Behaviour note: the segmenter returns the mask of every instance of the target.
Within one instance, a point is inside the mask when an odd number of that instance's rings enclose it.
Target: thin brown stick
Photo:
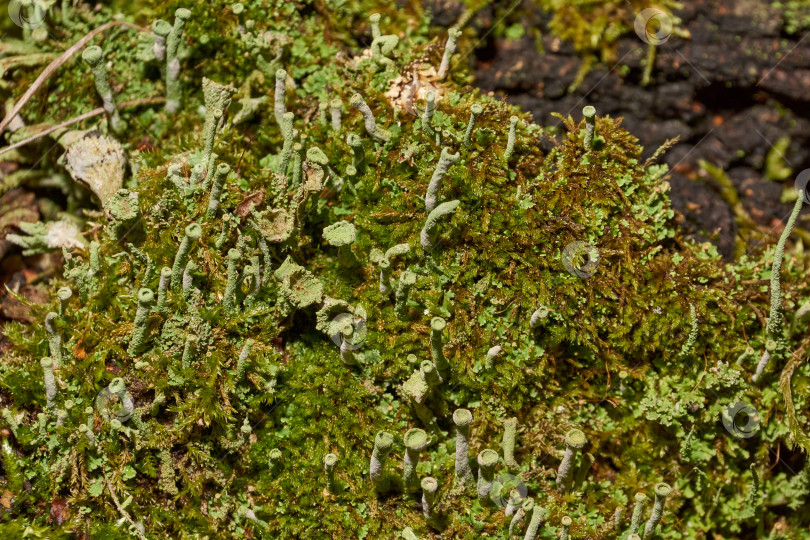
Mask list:
[[[87,119],[99,116],[105,112],[103,107],[99,107],[88,112],[46,129],[24,140],[0,149],[0,155],[25,145],[36,140],[44,137],[58,130]],[[122,103],[117,106],[118,109],[122,109],[154,104],[164,103],[167,99],[163,97],[153,97],[133,100]]]
[[[57,58],[48,65],[11,110],[0,123],[0,136],[3,133],[8,125],[51,75],[96,36],[102,33],[113,26],[124,26],[140,31],[145,31],[142,27],[123,21],[112,21],[93,30],[82,38]]]

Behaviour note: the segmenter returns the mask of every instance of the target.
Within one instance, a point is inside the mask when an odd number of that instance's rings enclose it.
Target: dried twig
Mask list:
[[[17,116],[24,106],[39,89],[44,83],[57,69],[63,65],[75,54],[84,48],[84,46],[96,36],[102,33],[113,26],[125,26],[140,31],[145,31],[142,27],[123,21],[112,21],[93,30],[82,38],[47,66],[35,81],[17,102],[13,108],[0,123],[0,135],[4,132],[9,123]]]
[[[46,136],[58,130],[90,118],[103,114],[105,111],[103,107],[100,107],[88,112],[46,129],[24,140],[0,149],[0,155],[25,145],[36,140]],[[118,109],[122,109],[162,103],[166,101],[166,97],[155,97],[133,100],[125,102],[118,105]]]

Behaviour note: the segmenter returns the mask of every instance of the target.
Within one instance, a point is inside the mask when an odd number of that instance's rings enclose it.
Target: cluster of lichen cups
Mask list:
[[[547,522],[549,511],[540,505],[535,497],[529,497],[527,491],[511,490],[507,501],[500,478],[495,480],[495,471],[502,458],[496,450],[484,449],[477,456],[477,482],[474,477],[469,458],[470,428],[473,418],[471,411],[457,408],[451,417],[456,427],[455,442],[455,486],[445,493],[450,499],[474,490],[482,508],[504,508],[504,519],[508,518],[509,537],[518,534],[525,529],[524,540],[533,540],[543,535],[542,528]],[[404,450],[402,479],[399,483],[385,473],[385,463],[394,450],[396,436],[381,430],[376,435],[369,465],[370,479],[375,489],[383,493],[391,490],[394,485],[400,485],[404,494],[410,497],[421,487],[422,493],[420,501],[425,522],[431,527],[441,530],[442,524],[441,516],[436,512],[438,481],[435,477],[427,476],[418,481],[416,477],[416,469],[421,452],[438,441],[436,437],[431,438],[425,430],[413,427],[401,437]],[[577,453],[588,443],[584,433],[578,429],[572,429],[566,435],[564,452],[556,474],[556,486],[563,493],[581,487],[593,463],[592,456],[586,454],[580,459],[575,482],[573,471]],[[642,493],[636,494],[631,523],[626,532],[631,539],[641,532],[644,539],[652,538],[663,514],[665,500],[672,490],[668,484],[660,483],[655,486],[655,501],[650,516],[642,528],[642,518],[646,496]],[[521,466],[514,460],[516,418],[504,420],[503,462],[509,472],[521,476]],[[567,539],[573,522],[571,516],[563,516],[560,521],[562,538]],[[612,524],[615,531],[621,532],[624,507],[617,507]]]

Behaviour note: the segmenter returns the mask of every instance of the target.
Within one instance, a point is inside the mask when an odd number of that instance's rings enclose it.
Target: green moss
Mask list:
[[[123,111],[130,126],[147,126],[152,145],[137,149],[144,134],[129,130],[120,137],[135,171],[126,188],[136,195],[140,229],[123,244],[112,234],[69,254],[64,274],[47,285],[52,292],[69,285],[79,292],[62,311],[55,293],[34,310],[37,324],[6,323],[2,329],[11,347],[0,367],[0,387],[11,409],[2,486],[21,497],[14,510],[34,530],[55,536],[84,531],[93,538],[120,534],[110,523],[139,523],[150,537],[392,538],[408,525],[422,538],[437,527],[448,539],[499,535],[508,518],[482,506],[471,488],[470,458],[499,443],[501,418],[516,418],[522,430],[508,467],[520,464],[531,503],[523,502],[524,526],[573,518],[576,537],[611,538],[616,505],[662,479],[675,487],[655,528],[663,537],[749,536],[755,524],[738,516],[750,487],[749,461],[806,440],[808,365],[788,359],[782,375],[753,386],[746,381],[758,357],[740,352],[765,348],[769,299],[761,281],[771,278],[773,247],[726,264],[711,247],[684,241],[675,222],[663,166],[642,159],[638,141],[612,118],[595,117],[591,151],[582,144],[589,125],[560,116],[565,128],[548,154],[530,142],[538,130],[521,112],[462,86],[468,74],[462,62],[436,87],[437,108],[430,122],[440,140],[424,137],[418,120],[386,97],[396,77],[420,62],[439,63],[446,30],[408,24],[409,13],[386,7],[377,23],[399,36],[400,44],[379,62],[356,61],[372,30],[365,25],[374,3],[246,2],[240,20],[221,2],[194,5],[177,47],[181,107],[171,116],[158,107]],[[103,43],[116,102],[165,95],[153,37],[121,28]],[[389,434],[377,446],[377,458],[394,453],[372,482],[368,481],[375,434],[424,429],[430,436],[407,482],[429,475],[441,486],[452,486],[457,473],[462,489],[439,490],[429,523],[416,505],[402,500],[401,445]],[[78,62],[61,68],[49,95],[40,91],[25,111],[43,111],[42,121],[59,121],[92,109],[93,83]],[[786,351],[801,348],[805,325],[791,316],[809,294],[802,255],[783,248],[778,254],[781,326]],[[562,438],[575,425],[593,446],[596,474],[580,495],[558,490],[545,470],[558,464]],[[278,111],[260,107],[238,124],[222,97],[223,125],[215,138],[197,109],[210,104],[202,78],[235,84],[237,100],[272,94],[284,66]],[[743,440],[719,430],[718,416],[730,403],[745,400],[763,413],[759,436]],[[121,378],[134,401],[133,420],[107,419],[85,410],[114,378]],[[762,468],[762,498],[800,509],[808,494],[803,480]],[[426,225],[424,197],[444,149],[460,157],[438,193],[455,212]],[[560,257],[571,242],[586,242],[598,250],[600,265],[588,280],[566,273]],[[228,179],[211,177],[221,193],[212,216],[209,193],[191,181],[194,170],[214,174],[207,148],[232,169]],[[50,352],[44,315],[53,309],[64,361],[50,379],[37,363]],[[763,524],[778,523],[797,537],[806,526],[802,517],[764,504]],[[359,103],[366,105],[345,110],[338,127],[317,122],[318,103]],[[323,330],[342,311],[350,315],[351,338],[338,347]],[[62,526],[49,519],[49,505],[58,497],[69,498],[71,511]],[[152,3],[144,17],[170,19],[180,3]],[[521,120],[507,168],[505,127],[513,116]],[[96,26],[111,19],[113,11],[103,7],[98,14],[76,13]],[[272,117],[290,112],[298,124],[285,135]],[[0,532],[15,538],[20,518],[5,517]],[[568,478],[590,460],[581,452],[570,457]],[[179,286],[191,260],[197,268],[185,296]],[[140,290],[157,291],[157,307],[138,302]],[[485,370],[486,352],[497,342],[503,351]],[[280,154],[294,164],[291,174],[278,176]],[[339,467],[325,470],[324,455],[340,454]],[[389,281],[382,272],[404,284],[391,299]],[[670,449],[690,437],[688,457]],[[351,166],[355,172],[340,185],[336,177]],[[340,262],[347,246],[357,263]],[[72,211],[88,202],[71,196]],[[64,410],[61,427],[50,410]],[[41,167],[58,168],[47,156]]]

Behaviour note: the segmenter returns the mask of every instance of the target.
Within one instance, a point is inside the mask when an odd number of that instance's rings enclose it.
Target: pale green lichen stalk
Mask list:
[[[80,424],[78,427],[78,431],[83,434],[87,439],[90,445],[94,445],[95,441],[95,436],[91,428],[84,424]]]
[[[697,341],[699,327],[695,305],[690,305],[690,332],[685,343],[684,343],[680,352],[681,357],[685,356],[691,353]]]
[[[329,103],[331,115],[331,126],[334,131],[338,131],[341,129],[342,115],[342,101],[337,97],[332,99]]]
[[[353,154],[353,159],[352,164],[359,174],[363,174],[366,168],[365,151],[362,143],[362,139],[357,135],[352,133],[347,136],[346,143],[352,148]]]
[[[57,298],[59,301],[59,310],[58,315],[61,320],[65,320],[67,304],[72,296],[72,290],[68,287],[61,287],[57,292]]]
[[[662,517],[664,504],[672,490],[671,486],[665,483],[660,483],[655,486],[655,496],[654,505],[649,519],[646,523],[644,528],[643,539],[647,540],[653,537],[656,528]]]
[[[425,381],[431,388],[439,386],[442,382],[442,379],[437,370],[435,365],[430,360],[425,360],[420,363],[420,371]]]
[[[457,485],[466,487],[472,484],[473,480],[472,472],[470,468],[468,456],[469,452],[469,441],[470,425],[472,421],[472,413],[466,409],[456,409],[453,414],[453,421],[456,426],[456,433],[455,440],[456,444],[455,453],[455,477]]]
[[[166,61],[166,87],[167,99],[165,107],[169,113],[174,113],[179,110],[182,102],[182,88],[179,81],[180,67],[180,62],[178,56],[178,51],[183,34],[184,26],[191,16],[190,10],[183,8],[178,8],[175,12],[175,21],[167,40]]]
[[[423,132],[429,135],[433,135],[432,120],[435,110],[435,93],[432,91],[428,91],[425,95],[426,106],[421,119],[421,125]]]
[[[494,360],[501,354],[502,350],[501,346],[497,345],[490,348],[486,353],[484,365],[487,370],[492,370],[494,366]]]
[[[588,105],[583,108],[583,114],[586,124],[586,130],[584,142],[585,151],[590,151],[593,149],[593,145],[595,129],[595,119],[596,111],[593,106]]]
[[[374,446],[369,466],[370,477],[376,489],[381,490],[385,487],[384,465],[386,459],[391,452],[393,447],[394,437],[390,433],[383,431],[379,431],[375,437]]]
[[[566,435],[565,439],[566,449],[557,472],[557,482],[559,489],[566,491],[570,488],[573,472],[574,459],[578,450],[582,449],[585,445],[587,441],[584,433],[578,429],[572,429]]]
[[[510,538],[518,533],[523,526],[525,516],[532,513],[534,508],[534,501],[532,497],[527,497],[523,501],[510,522],[508,532]]]
[[[479,104],[476,103],[471,106],[470,111],[470,117],[465,133],[462,145],[468,149],[472,144],[472,136],[475,124],[475,118],[483,112],[483,107]]]
[[[361,114],[363,118],[365,128],[368,134],[374,138],[382,142],[387,142],[391,137],[391,133],[377,125],[374,115],[370,108],[359,93],[352,94],[350,101],[350,105],[358,110]]]
[[[354,353],[354,326],[348,322],[341,329],[340,359],[345,365],[352,366],[357,364]]]
[[[573,486],[578,489],[584,482],[586,478],[588,473],[593,465],[595,461],[595,459],[593,455],[589,453],[585,453],[582,457],[579,466],[575,475]]]
[[[184,369],[190,366],[195,356],[196,351],[196,347],[198,340],[197,336],[189,333],[186,336],[184,344],[184,347],[181,359],[181,364]]]
[[[43,370],[43,377],[47,406],[52,409],[54,406],[54,401],[56,394],[56,383],[53,368],[53,359],[46,357],[41,359],[40,364]]]
[[[449,71],[451,59],[457,48],[457,41],[461,34],[461,30],[455,27],[451,27],[448,31],[448,37],[439,69],[437,75],[439,80],[443,79]]]
[[[220,204],[220,200],[225,179],[226,179],[230,171],[230,167],[226,162],[218,164],[214,175],[209,198],[209,202],[204,220],[210,220],[216,217],[216,214]]]
[[[240,352],[240,354],[237,360],[236,375],[236,380],[239,381],[243,376],[245,371],[246,365],[247,360],[252,348],[255,344],[255,340],[249,337],[245,342]]]
[[[540,326],[545,323],[548,318],[550,311],[546,306],[542,306],[534,311],[530,319],[530,328],[534,329]]]
[[[285,101],[287,72],[283,69],[278,69],[275,73],[274,104],[274,112],[276,123],[281,127],[283,115],[287,112]]]
[[[381,15],[378,13],[374,13],[369,16],[369,21],[372,33],[372,38],[375,39],[379,38],[381,35],[380,25]]]
[[[540,506],[534,505],[531,512],[531,517],[525,533],[524,540],[537,540],[539,529],[546,517],[547,511]]]
[[[436,479],[432,477],[426,477],[421,480],[422,496],[422,509],[425,520],[429,522],[435,519],[434,509],[436,492],[438,488],[438,483]]]
[[[280,124],[283,140],[283,145],[276,171],[276,174],[286,176],[289,161],[292,154],[293,144],[294,143],[293,124],[294,116],[292,112],[285,112],[282,116]]]
[[[196,272],[197,266],[193,260],[189,260],[184,269],[181,284],[181,289],[183,298],[187,302],[190,300],[193,289],[194,272]]]
[[[498,453],[490,449],[486,449],[479,453],[477,459],[479,467],[478,471],[477,490],[478,501],[483,505],[487,505],[491,504],[490,495],[494,478],[494,471],[499,459]]]
[[[639,492],[634,495],[634,508],[631,517],[631,523],[629,531],[631,533],[637,533],[639,529],[641,522],[644,504],[648,497],[643,493]]]
[[[512,516],[520,507],[522,502],[522,498],[518,490],[514,488],[512,488],[509,493],[504,511],[505,516]],[[503,485],[501,489],[504,489]]]
[[[241,252],[233,248],[228,251],[227,277],[226,284],[223,300],[223,306],[227,312],[235,312],[237,300],[236,297],[236,292],[238,281],[238,264],[241,258]]]
[[[195,184],[204,179],[203,189],[207,188],[210,180],[214,173],[213,166],[214,158],[213,149],[217,131],[217,127],[223,115],[222,109],[214,109],[206,108],[206,115],[203,132],[204,144],[202,156],[200,163],[203,172],[196,178],[193,174],[192,182]],[[201,174],[204,173],[204,178]]]
[[[771,270],[770,283],[770,309],[766,329],[767,337],[779,343],[783,338],[782,334],[784,323],[782,308],[781,273],[786,243],[793,230],[804,203],[806,189],[797,189],[797,198],[789,218],[775,248]],[[768,350],[763,355],[752,378],[753,382],[758,382],[763,374],[770,358]]]
[[[510,125],[508,133],[507,141],[507,145],[504,154],[504,160],[508,162],[512,156],[514,152],[515,143],[516,139],[516,129],[519,119],[517,116],[510,116]]]
[[[418,490],[419,484],[416,469],[421,452],[428,445],[428,437],[426,432],[419,428],[412,428],[405,433],[403,440],[405,451],[403,466],[403,484],[406,492],[412,492]]]
[[[324,471],[326,475],[327,484],[326,488],[329,492],[333,494],[337,492],[334,472],[335,466],[338,460],[337,454],[329,453],[324,458]]]
[[[167,298],[167,294],[172,274],[172,268],[164,266],[161,269],[158,288],[156,311],[164,316],[169,312],[166,304]]]
[[[514,456],[515,443],[517,426],[517,418],[514,417],[506,419],[503,423],[504,431],[502,442],[502,446],[504,458],[504,462],[511,474],[516,474],[520,471],[520,467]]]
[[[561,520],[561,529],[560,540],[569,540],[569,530],[572,523],[572,519],[568,516],[564,516]]]
[[[55,323],[58,318],[58,314],[54,312],[48,312],[44,321],[44,325],[48,339],[49,351],[50,356],[53,360],[53,367],[57,370],[61,368],[62,358],[62,339],[56,327]]]
[[[395,297],[396,298],[395,313],[400,320],[406,319],[408,315],[408,310],[407,305],[411,289],[416,282],[416,274],[405,269],[401,274]]]
[[[424,226],[420,234],[420,242],[423,248],[429,248],[433,246],[436,241],[437,231],[439,221],[446,216],[453,214],[461,203],[457,199],[439,204],[428,216]]]
[[[82,58],[92,69],[96,89],[103,102],[103,107],[106,114],[110,127],[115,134],[119,135],[123,134],[126,129],[126,124],[122,119],[116,106],[115,99],[108,81],[106,69],[104,62],[103,53],[101,48],[97,46],[89,46],[83,51]]]
[[[167,46],[166,40],[172,29],[172,25],[168,22],[162,19],[158,19],[153,22],[152,27],[153,37],[154,41],[153,46],[153,53],[160,66],[161,73],[165,79]]]
[[[438,317],[431,318],[431,329],[430,340],[432,360],[443,380],[448,380],[450,375],[450,366],[443,352],[443,345],[442,334],[445,329],[447,324],[444,318]]]
[[[443,179],[450,167],[460,159],[460,153],[452,154],[449,148],[444,147],[441,152],[439,160],[429,183],[425,197],[425,206],[427,211],[431,212],[435,209],[438,202],[438,198]]]
[[[379,286],[378,288],[381,293],[385,295],[390,295],[391,289],[390,285],[391,277],[391,263],[388,259],[382,258],[378,263],[380,270]]]
[[[146,288],[142,288],[138,291],[137,300],[138,305],[137,307],[132,337],[127,351],[130,356],[135,356],[141,353],[149,334],[149,328],[148,319],[154,295],[151,289]]]
[[[379,291],[387,296],[391,292],[390,281],[390,273],[392,265],[392,259],[409,253],[410,248],[409,244],[405,243],[396,245],[389,249],[384,254],[378,249],[372,250],[371,257],[371,261],[377,263],[380,269],[380,274]]]
[[[624,508],[620,506],[615,509],[613,518],[612,523],[612,527],[614,531],[618,533],[620,530],[624,512]]]
[[[102,399],[103,394],[100,394],[96,402],[98,408],[101,415],[107,420],[113,417],[110,413],[114,414],[114,419],[120,422],[125,422],[134,414],[134,402],[131,395],[127,390],[126,384],[123,378],[117,377],[112,380],[105,390],[108,391],[107,400]],[[109,398],[113,396],[117,398],[117,406],[114,410],[110,405]]]
[[[182,276],[192,245],[195,240],[199,239],[202,234],[202,227],[197,223],[192,223],[185,228],[184,236],[179,246],[172,266],[171,285],[171,289],[176,290],[181,286]]]

